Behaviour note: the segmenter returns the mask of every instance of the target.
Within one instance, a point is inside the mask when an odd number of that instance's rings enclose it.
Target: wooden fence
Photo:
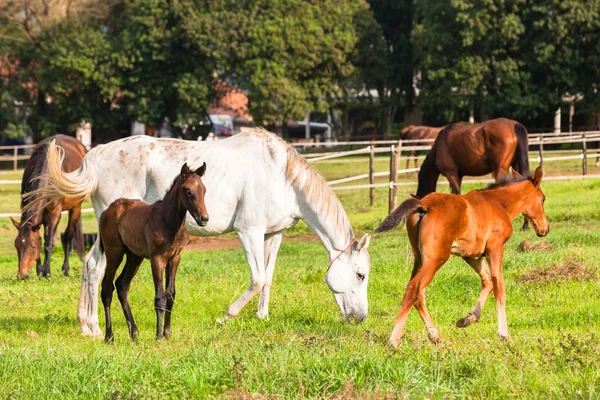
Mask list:
[[[335,150],[324,152],[303,154],[309,163],[316,163],[321,161],[360,155],[369,155],[369,162],[368,173],[334,180],[328,181],[334,190],[344,190],[369,189],[369,201],[372,206],[375,197],[374,190],[378,188],[388,187],[389,212],[397,207],[397,192],[399,186],[414,185],[418,182],[398,182],[398,175],[418,172],[419,168],[400,169],[401,152],[414,151],[429,151],[433,140],[386,140],[378,141],[299,143],[295,143],[291,146],[300,147],[306,149],[333,148],[363,146],[367,147],[351,150]],[[588,177],[600,177],[600,175],[588,175],[587,161],[589,156],[588,144],[592,142],[600,142],[600,131],[591,131],[560,134],[549,133],[529,134],[530,153],[532,147],[537,148],[538,158],[531,160],[542,166],[544,163],[563,160],[581,159],[581,175],[546,177],[545,180],[581,179]],[[28,159],[30,155],[19,155],[18,150],[23,149],[31,149],[36,145],[21,145],[19,146],[0,146],[0,152],[7,149],[12,150],[12,155],[0,155],[0,161],[13,161],[13,170],[17,170],[17,161]],[[546,146],[566,144],[581,143],[583,148],[574,150],[558,150],[563,153],[568,152],[573,155],[551,156],[555,151],[545,150]],[[375,154],[389,154],[389,171],[375,172]],[[343,185],[339,184],[368,179],[369,184]],[[390,180],[386,183],[375,183],[375,178],[388,175]],[[20,184],[20,181],[10,180],[0,180],[0,184]],[[478,183],[489,182],[488,180],[467,180],[462,183]],[[1,218],[9,215],[0,214]],[[92,212],[91,208],[85,212]],[[439,184],[447,184],[446,181]]]
[[[31,144],[29,145],[3,146],[0,146],[0,162],[13,162],[13,170],[16,171],[19,160],[26,160],[30,158],[30,154],[19,154],[19,150],[32,149],[37,145]],[[9,150],[13,154],[7,154],[5,150]]]

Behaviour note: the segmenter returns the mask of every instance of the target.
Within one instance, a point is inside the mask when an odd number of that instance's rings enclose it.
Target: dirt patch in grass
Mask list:
[[[526,239],[521,242],[517,248],[517,252],[542,251],[553,251],[555,250],[554,246],[550,243],[545,241],[539,241],[531,242]]]
[[[222,394],[222,398],[229,400],[263,400],[280,399],[281,397],[273,395],[265,395],[257,393],[252,393],[248,392],[239,386],[238,388],[230,390]]]
[[[579,262],[571,259],[569,259],[563,262],[552,264],[549,268],[539,267],[519,276],[516,280],[521,283],[546,284],[553,282],[565,282],[570,280],[579,281],[588,281],[597,280],[598,276],[596,268],[590,268]]]
[[[357,391],[352,383],[347,381],[341,390],[335,393],[330,397],[324,393],[322,398],[329,398],[335,400],[349,399],[372,400],[403,400],[408,399],[408,395],[404,393],[394,393],[381,391],[369,392],[361,392]]]
[[[204,250],[227,249],[231,249],[241,247],[240,239],[237,236],[233,237],[226,236],[226,237],[215,236],[211,237],[204,237],[190,236],[190,241],[185,248],[187,250]],[[301,242],[317,240],[317,236],[311,236],[284,237],[284,242]]]

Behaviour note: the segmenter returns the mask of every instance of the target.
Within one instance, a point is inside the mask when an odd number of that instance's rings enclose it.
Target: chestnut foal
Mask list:
[[[545,197],[541,190],[542,170],[538,166],[532,178],[524,178],[514,172],[518,179],[494,184],[485,189],[472,191],[463,196],[450,194],[432,193],[419,200],[415,198],[406,200],[381,223],[376,232],[388,231],[406,220],[407,230],[414,256],[414,266],[389,343],[395,347],[399,345],[410,309],[415,306],[425,325],[430,339],[436,344],[441,338],[426,307],[425,289],[436,273],[449,258],[451,254],[461,257],[480,275],[482,286],[480,297],[471,312],[456,323],[457,327],[466,327],[479,320],[487,297],[493,290],[496,299],[498,322],[498,331],[501,339],[509,339],[505,308],[505,285],[502,273],[503,246],[513,233],[512,220],[521,213],[531,222],[537,235],[544,236],[549,232],[549,226],[543,205]]]
[[[114,287],[113,280],[124,256],[127,255],[125,267],[116,281],[117,294],[129,326],[129,333],[132,339],[136,339],[138,332],[128,301],[130,283],[136,274],[144,258],[150,259],[155,289],[155,307],[157,318],[156,338],[171,337],[171,313],[175,297],[175,278],[183,247],[190,241],[185,222],[187,211],[200,226],[205,226],[209,220],[204,201],[206,190],[201,178],[206,170],[206,162],[195,171],[191,171],[186,162],[163,199],[150,205],[140,200],[120,199],[114,201],[102,215],[99,222],[101,242],[106,255],[107,265],[102,284],[101,296],[105,311],[106,323],[106,342],[111,341],[113,337],[110,309]],[[163,287],[163,272],[166,268],[166,293]],[[163,312],[166,311],[164,329],[161,333]]]

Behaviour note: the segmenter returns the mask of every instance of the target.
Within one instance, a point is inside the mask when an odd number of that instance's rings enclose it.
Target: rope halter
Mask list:
[[[353,238],[349,245],[336,256],[332,261],[329,266],[327,270],[327,272],[329,271],[331,267],[338,258],[343,254],[356,242],[356,238]]]

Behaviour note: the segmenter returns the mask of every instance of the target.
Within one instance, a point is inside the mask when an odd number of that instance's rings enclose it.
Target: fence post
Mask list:
[[[396,208],[397,204],[397,186],[396,186],[398,175],[397,171],[398,171],[400,160],[400,152],[402,144],[402,140],[399,140],[398,145],[391,147],[390,166],[390,179],[389,202],[389,211],[390,213]]]
[[[13,149],[13,170],[16,171],[17,169],[17,162],[18,148],[16,145]]]
[[[370,185],[374,185],[375,178],[374,177],[374,172],[375,150],[375,142],[372,142],[370,147],[369,170],[369,183]],[[374,187],[370,187],[370,196],[369,194],[370,202],[371,207],[374,203],[375,192],[375,188]]]
[[[586,133],[584,132],[582,136],[582,145],[583,149],[582,158],[582,173],[583,175],[587,175],[587,146]]]
[[[543,136],[540,136],[539,139],[539,158],[540,160],[539,165],[542,169],[543,167]]]
[[[394,210],[395,206],[395,202],[393,199],[393,181],[395,161],[395,147],[393,144],[390,149],[390,172],[389,185],[388,200],[388,213],[390,213]]]

